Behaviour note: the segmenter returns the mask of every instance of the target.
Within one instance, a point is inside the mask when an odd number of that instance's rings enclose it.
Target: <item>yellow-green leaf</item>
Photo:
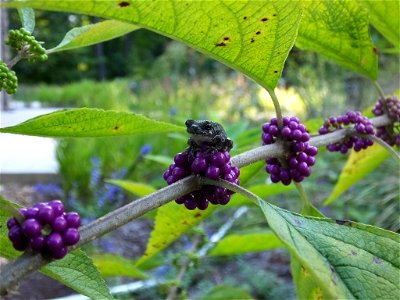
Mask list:
[[[302,12],[301,5],[296,1],[280,0],[248,1],[192,1],[188,0],[176,1],[171,0],[159,1],[107,1],[97,0],[89,1],[67,0],[62,1],[46,0],[28,0],[26,1],[11,1],[7,6],[19,7],[24,6],[40,9],[71,12],[85,14],[132,23],[180,41],[222,62],[231,67],[244,73],[265,87],[271,89],[275,88],[280,77],[284,63],[295,40]]]
[[[310,1],[302,1],[304,8],[304,16],[299,27],[298,37],[295,44],[302,49],[314,51],[324,55],[334,60],[340,64],[348,68],[373,80],[377,80],[378,60],[377,55],[369,34],[369,20],[368,13],[353,1],[333,0],[314,0]]]
[[[161,133],[175,131],[185,131],[186,128],[171,124],[150,119],[141,115],[130,113],[88,108],[82,108],[78,109],[66,109],[39,116],[14,126],[0,128],[0,132],[5,133],[52,137],[89,137],[112,136],[139,134]]]
[[[357,0],[357,2],[368,10],[370,16],[370,20],[373,26],[390,42],[398,49],[400,46],[400,20],[399,16],[400,12],[400,2],[395,0],[380,1],[366,0]]]
[[[285,247],[278,237],[271,231],[267,231],[265,232],[254,233],[244,234],[233,234],[229,235],[224,238],[213,248],[209,254],[211,256],[232,255],[236,255],[248,252],[259,252],[268,250],[273,249]]]
[[[133,261],[119,255],[111,254],[105,253],[107,254],[96,254],[92,255],[93,262],[95,266],[96,266],[103,277],[122,276],[132,277],[137,278],[145,278],[149,277],[146,274],[136,267]]]
[[[156,191],[156,189],[152,186],[147,184],[125,180],[111,179],[105,181],[107,182],[116,185],[140,197],[142,197]]]
[[[47,53],[53,53],[72,49],[91,45],[109,40],[126,34],[140,28],[138,26],[124,22],[113,20],[107,20],[94,24],[86,25],[78,28],[74,28],[67,33],[62,41],[55,47],[51,49],[47,50]]]
[[[192,211],[186,209],[183,205],[179,205],[174,202],[171,202],[159,208],[158,208],[155,220],[154,228],[151,233],[144,255],[138,260],[136,266],[140,265],[153,256],[165,248],[181,236],[186,231],[199,222],[211,214],[215,209],[212,205],[206,210],[202,211],[197,209]]]
[[[279,184],[259,184],[248,187],[247,189],[261,198],[264,198],[275,195],[288,192],[295,189],[295,186],[293,185],[286,186],[278,183]],[[248,200],[243,196],[239,194],[234,194],[232,197],[230,204],[235,205],[250,204],[249,200]]]
[[[390,154],[381,146],[375,143],[374,145],[366,149],[359,152],[351,151],[350,155],[344,167],[334,188],[332,192],[329,196],[324,203],[325,205],[329,204],[335,200],[344,192],[353,185],[381,164]]]

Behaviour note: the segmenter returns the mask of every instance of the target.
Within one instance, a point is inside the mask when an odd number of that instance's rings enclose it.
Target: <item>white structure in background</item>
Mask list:
[[[43,174],[50,174],[57,173],[57,163],[55,155],[56,147],[56,140],[51,138],[47,138],[10,134],[0,134],[0,174],[30,174],[34,173]],[[20,107],[17,103],[13,102],[14,107],[10,111],[0,111],[0,123],[1,127],[12,126],[37,116],[59,110],[54,108],[28,108]]]

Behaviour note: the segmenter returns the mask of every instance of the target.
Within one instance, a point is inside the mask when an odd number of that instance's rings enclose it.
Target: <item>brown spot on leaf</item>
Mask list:
[[[245,16],[244,15],[243,20],[246,20],[247,18],[247,16]]]
[[[278,14],[273,14],[274,17],[278,16],[276,15]]]
[[[126,1],[122,1],[118,3],[118,6],[122,8],[125,7],[129,6],[130,4],[130,3]]]
[[[253,38],[251,38],[251,43],[254,43],[255,41],[255,39]]]
[[[256,34],[257,35],[261,34],[261,31],[257,31]]]
[[[230,39],[230,37],[227,37],[227,36],[222,39],[225,41],[229,41]]]
[[[221,42],[214,45],[217,47],[225,47],[226,45],[226,43],[225,42]]]
[[[336,223],[339,225],[352,226],[352,221],[348,220],[336,220]]]
[[[202,216],[202,214],[200,213],[198,213],[193,216],[196,218],[198,218]]]
[[[372,48],[373,54],[377,55],[378,53],[377,48],[375,47]]]
[[[119,130],[119,126],[117,125],[115,126],[114,126],[113,130]]]
[[[353,249],[351,252],[351,253],[353,256],[357,256],[357,251],[356,253]]]
[[[260,20],[263,22],[269,21],[268,20],[268,18],[265,17]]]
[[[184,220],[180,223],[183,225],[190,225],[190,223],[186,220]]]
[[[277,73],[279,72],[276,70],[274,70],[275,75]]]

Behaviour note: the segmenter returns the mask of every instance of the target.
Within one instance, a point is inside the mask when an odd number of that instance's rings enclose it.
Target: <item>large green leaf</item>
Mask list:
[[[186,128],[175,125],[150,119],[143,116],[132,113],[100,110],[100,109],[83,108],[79,109],[67,109],[39,116],[14,126],[0,128],[0,132],[7,133],[52,137],[89,137],[114,136],[136,134],[141,134],[158,133],[174,131],[184,131]]]
[[[208,207],[208,209],[203,211],[198,209],[190,211],[186,209],[183,205],[179,205],[174,202],[171,202],[157,209],[157,214],[155,220],[154,228],[151,233],[144,255],[138,260],[136,266],[140,265],[179,238],[182,234],[208,216],[214,211],[215,207],[213,206]]]
[[[302,49],[315,51],[328,57],[348,68],[373,80],[377,79],[378,60],[377,55],[369,34],[369,22],[368,13],[353,1],[333,0],[315,0],[311,1],[302,1],[304,8],[304,16],[299,27],[298,37],[295,44]]]
[[[77,249],[70,253],[63,259],[54,261],[41,269],[41,272],[59,281],[72,288],[78,292],[92,299],[113,299],[104,280],[90,258],[81,250]]]
[[[273,233],[269,231],[265,232],[254,233],[244,234],[232,234],[227,236],[220,241],[211,251],[208,255],[212,256],[231,255],[235,255],[244,253],[249,252],[257,252],[284,247],[284,246],[278,237]]]
[[[352,151],[346,163],[332,192],[329,196],[324,203],[326,205],[332,202],[350,187],[371,172],[383,162],[390,154],[381,146],[375,143],[374,145],[366,149],[359,152]]]
[[[101,275],[105,277],[118,276],[124,276],[138,278],[147,278],[148,276],[143,272],[136,267],[135,266],[133,261],[126,258],[122,256],[113,254],[105,253],[107,254],[98,254],[92,255],[93,262],[101,274]]]
[[[124,22],[113,20],[107,20],[94,24],[86,25],[81,27],[75,28],[71,30],[67,33],[62,41],[55,47],[46,51],[50,53],[58,52],[91,45],[112,39],[126,34],[140,28],[138,26]]]
[[[397,48],[400,48],[400,20],[399,16],[400,10],[400,2],[395,0],[385,1],[361,0],[357,0],[360,4],[368,10],[370,17],[371,22],[374,27],[389,41]]]
[[[276,86],[281,74],[284,63],[295,40],[302,12],[301,7],[297,1],[280,0],[248,1],[192,1],[188,0],[178,1],[107,1],[95,0],[89,1],[67,0],[63,1],[45,0],[28,0],[26,1],[11,1],[7,6],[25,6],[40,9],[63,11],[86,14],[129,22],[186,43],[190,46],[222,62],[231,67],[244,73],[265,87],[272,89]]]
[[[311,277],[313,282],[321,288],[320,293],[336,299],[397,299],[400,292],[400,283],[399,279],[400,273],[400,236],[392,232],[371,226],[352,222],[311,217],[307,217],[287,211],[267,203],[259,199],[259,204],[264,213],[271,228],[280,238]]]
[[[54,261],[39,270],[48,276],[57,280],[72,288],[82,294],[94,299],[113,299],[109,293],[108,288],[106,284],[90,258],[81,250],[75,250],[62,259]],[[7,236],[8,232],[6,225],[7,220],[12,216],[10,211],[6,208],[10,206],[16,208],[20,207],[19,205],[7,200],[0,196],[0,255],[8,259],[15,259],[23,253],[18,251],[13,248],[11,243]]]

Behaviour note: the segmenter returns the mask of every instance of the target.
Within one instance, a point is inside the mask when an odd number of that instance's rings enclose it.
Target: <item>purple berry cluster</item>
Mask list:
[[[67,253],[67,247],[74,245],[79,241],[80,237],[78,229],[81,221],[78,213],[74,212],[64,213],[64,206],[62,202],[58,200],[54,200],[49,202],[42,202],[28,208],[21,208],[19,211],[25,220],[20,224],[16,218],[12,217],[7,222],[7,227],[9,231],[8,236],[16,250],[23,251],[30,247],[32,251],[48,255],[56,259],[62,259]]]
[[[334,131],[339,129],[346,128],[343,126],[353,125],[357,133],[363,134],[367,134],[374,135],[374,127],[371,121],[366,117],[361,114],[361,112],[357,112],[349,111],[343,116],[334,117],[330,117],[324,122],[323,126],[319,129],[319,133],[323,135]],[[348,152],[348,150],[352,148],[357,152],[370,146],[373,145],[373,141],[371,139],[354,136],[350,136],[338,142],[331,144],[327,144],[327,150],[331,152],[340,152],[344,154]]]
[[[271,158],[267,159],[266,171],[270,176],[272,182],[276,183],[280,181],[285,185],[289,185],[291,181],[300,182],[304,180],[304,178],[310,176],[311,172],[311,168],[315,163],[316,159],[315,158],[318,152],[317,148],[308,144],[310,137],[306,130],[306,127],[301,123],[297,117],[283,117],[283,127],[280,129],[276,118],[271,119],[271,122],[262,124],[262,136],[263,144],[272,144],[279,140],[283,141],[287,148],[285,157],[277,158]]]
[[[171,184],[192,174],[199,175],[215,180],[221,178],[238,185],[239,181],[238,179],[240,172],[239,168],[230,164],[230,154],[226,151],[208,151],[199,150],[192,154],[189,147],[183,152],[177,154],[174,158],[174,162],[164,174],[163,176],[167,183]],[[221,187],[206,185],[199,190],[190,193],[175,200],[177,204],[184,204],[187,209],[194,210],[196,207],[201,210],[205,210],[210,203],[215,205],[217,204],[226,205],[230,200],[233,192]]]
[[[400,146],[400,100],[396,97],[389,97],[385,100],[388,113],[388,117],[393,121],[392,125],[387,126],[383,126],[377,127],[376,136],[383,140],[391,146],[396,146],[394,145]],[[379,99],[372,111],[375,116],[380,116],[384,114],[384,104],[382,100],[383,99]]]

